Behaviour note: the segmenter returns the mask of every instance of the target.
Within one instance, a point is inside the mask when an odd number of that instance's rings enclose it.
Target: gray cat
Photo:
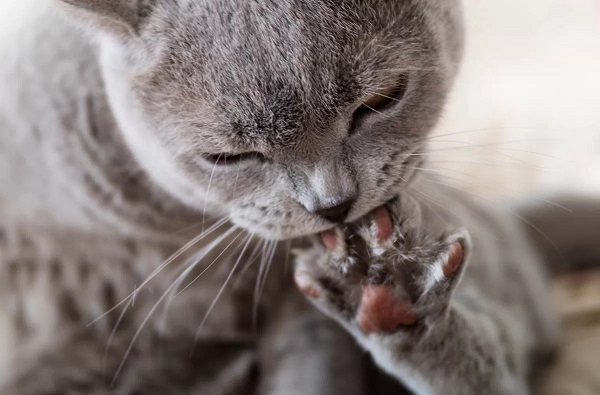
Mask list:
[[[553,348],[556,329],[534,257],[517,232],[499,230],[503,244],[480,229],[475,216],[434,184],[417,185],[428,134],[436,122],[458,67],[462,43],[459,6],[456,1],[196,0],[66,0],[47,3],[25,0],[0,7],[0,132],[0,385],[3,394],[154,394],[177,393],[218,394],[359,394],[398,389],[398,378],[416,390],[463,384],[466,391],[482,381],[507,394],[525,390],[525,377],[533,365],[524,360],[526,353]],[[425,300],[435,313],[429,317],[414,298],[414,324],[431,332],[410,332],[414,339],[443,334],[448,322],[466,329],[438,353],[473,352],[468,357],[440,358],[440,365],[427,365],[421,357],[431,350],[417,349],[413,361],[402,340],[407,328],[389,335],[372,334],[370,342],[351,324],[361,280],[353,264],[323,266],[332,256],[319,245],[307,248],[305,236],[331,229],[336,223],[354,223],[401,194],[398,202],[408,201],[411,188],[426,189],[459,215],[451,222],[463,225],[473,236],[472,248],[466,235],[440,240],[441,229],[429,229],[431,221],[402,223],[417,213],[391,202],[395,240],[407,237],[411,244],[387,243],[375,264],[366,254],[372,244],[361,244],[358,266],[381,268],[371,283],[376,287],[397,279],[398,253],[414,254],[418,269],[443,264],[445,256],[472,255],[461,285],[456,284],[467,263],[461,261],[447,279],[440,276]],[[376,364],[395,377],[390,381],[366,359],[352,338],[295,291],[288,263],[291,247],[303,248],[298,270],[310,281],[321,270],[342,287],[341,310],[317,304],[338,318],[374,357]],[[456,312],[486,316],[486,333],[471,330],[483,320],[446,320]],[[477,306],[458,300],[472,282]],[[328,244],[343,247],[339,230],[326,232]],[[475,274],[478,267],[501,262],[492,273]],[[513,227],[491,216],[485,227]],[[396,330],[395,320],[373,327]],[[392,301],[384,287],[370,290]],[[514,291],[526,278],[531,290]],[[420,289],[408,287],[406,296],[417,297]],[[514,259],[499,254],[508,245]],[[443,369],[461,364],[453,374]],[[458,286],[454,303],[449,292]],[[485,218],[484,210],[468,207]],[[416,278],[430,278],[417,270]],[[373,313],[366,317],[387,320]]]
[[[296,281],[299,287],[319,308],[342,324],[385,371],[402,381],[417,394],[527,394],[536,369],[556,351],[559,340],[558,322],[546,288],[544,272],[539,260],[518,223],[501,211],[485,209],[446,188],[432,187],[426,183],[416,183],[419,191],[436,200],[440,198],[451,209],[447,212],[419,206],[409,194],[404,194],[385,208],[378,208],[370,218],[347,229],[323,233],[323,247],[316,246],[297,257]]]

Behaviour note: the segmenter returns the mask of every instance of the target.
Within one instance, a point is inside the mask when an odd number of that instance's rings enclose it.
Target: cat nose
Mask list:
[[[334,206],[323,208],[317,209],[314,213],[318,215],[333,223],[342,223],[346,218],[351,208],[356,199],[352,198],[345,201]]]

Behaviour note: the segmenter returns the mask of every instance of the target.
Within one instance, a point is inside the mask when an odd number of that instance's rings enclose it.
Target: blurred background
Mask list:
[[[600,0],[510,0],[496,1],[464,0],[467,29],[467,42],[464,63],[445,117],[437,131],[438,137],[432,145],[436,162],[432,164],[454,176],[454,180],[485,197],[516,197],[535,189],[560,188],[600,194]]]
[[[490,204],[497,200],[514,199],[530,199],[530,194],[558,190],[587,194],[600,197],[600,0],[508,0],[496,1],[464,0],[467,29],[467,43],[463,67],[448,106],[448,110],[437,130],[431,144],[432,158],[427,170]],[[566,335],[563,351],[556,365],[543,382],[540,393],[546,395],[600,395],[600,270],[560,276],[554,282],[555,294],[561,309]]]

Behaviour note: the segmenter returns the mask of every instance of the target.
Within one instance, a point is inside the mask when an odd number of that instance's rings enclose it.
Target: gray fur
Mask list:
[[[598,265],[598,258],[600,254],[600,209],[597,198],[590,196],[578,196],[561,193],[554,193],[541,196],[534,200],[515,202],[512,208],[515,211],[523,214],[523,220],[531,224],[527,228],[530,237],[542,254],[545,260],[554,272],[595,267]],[[554,204],[543,204],[543,202],[551,202]],[[558,246],[555,241],[560,241]]]
[[[395,202],[389,205],[395,217],[395,234],[393,241],[381,246],[374,240],[368,227],[349,239],[349,243],[356,243],[357,238],[364,238],[369,254],[355,255],[352,248],[340,257],[318,245],[299,256],[296,270],[310,280],[320,297],[311,301],[343,325],[373,357],[378,365],[419,394],[529,394],[532,380],[557,349],[560,337],[557,313],[552,306],[544,268],[538,254],[526,237],[521,225],[506,209],[482,206],[462,194],[420,179]],[[396,293],[412,300],[418,317],[418,324],[387,334],[364,334],[357,325],[356,311],[363,284],[371,282],[388,284],[396,289]],[[450,277],[439,279],[432,270],[444,253],[449,240],[460,240],[466,252],[460,272]],[[441,207],[418,204],[414,198],[425,192],[432,201],[442,202]],[[342,295],[336,289],[344,290]]]
[[[414,179],[428,133],[437,121],[460,60],[462,42],[459,3],[446,0],[374,1],[166,0],[136,1],[56,0],[52,3],[23,0],[0,16],[0,222],[0,347],[0,385],[6,394],[90,393],[145,394],[184,393],[213,394],[250,393],[293,393],[300,378],[313,378],[319,365],[321,373],[310,393],[346,393],[374,387],[359,352],[345,334],[290,291],[289,243],[259,240],[254,234],[276,241],[317,233],[333,225],[314,212],[354,197],[348,220],[356,220],[397,195]],[[401,81],[408,81],[405,97],[382,113],[372,111],[354,123],[351,114],[375,93],[387,92]],[[256,157],[225,166],[214,166],[206,156],[257,152]],[[195,235],[214,226],[215,230],[170,260]],[[126,302],[92,325],[86,325],[122,300]],[[156,268],[163,270],[145,283]],[[285,307],[298,306],[295,315]]]

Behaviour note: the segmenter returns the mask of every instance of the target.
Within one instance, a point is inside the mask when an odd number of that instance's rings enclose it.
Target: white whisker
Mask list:
[[[367,107],[367,108],[376,113],[380,115],[384,116],[384,114],[368,105],[363,102],[361,102],[363,106]]]
[[[254,235],[255,234],[250,234],[247,238],[244,246],[242,250],[232,268],[228,276],[209,307],[206,312],[194,337],[194,342],[196,342],[199,335],[208,317],[214,308],[223,292],[229,283],[238,266],[242,259]]]
[[[545,128],[527,127],[494,127],[492,128],[485,128],[469,129],[461,131],[454,132],[436,135],[430,136],[426,138],[416,141],[417,142],[427,141],[434,140],[438,138],[458,135],[465,134],[469,134],[483,132],[492,132],[510,130],[517,130],[540,131],[565,131],[560,129]]]
[[[383,94],[376,92],[370,92],[369,90],[368,94],[372,95],[376,95],[382,97],[398,102],[402,102],[402,100],[396,98]]]
[[[431,210],[431,212],[435,214],[441,221],[447,225],[449,225],[449,221],[448,218],[444,218],[443,215],[438,212],[438,210],[435,210],[433,206],[427,200],[423,200],[419,199],[420,202],[422,203]]]
[[[262,281],[261,286],[259,293],[258,299],[260,299],[260,294],[261,296],[264,291],[265,286],[266,286],[268,274],[276,251],[277,249],[278,243],[275,241],[273,241],[273,244],[269,253],[269,255],[267,261],[267,266],[265,272],[264,277]]]
[[[207,271],[216,263],[229,248],[243,233],[244,232],[240,232],[213,260],[208,266],[189,283],[183,288],[175,294],[174,298],[183,292],[192,285]]]
[[[570,213],[574,212],[573,210],[558,203],[550,200],[533,195],[529,195],[521,191],[511,188],[503,187],[503,189],[510,192],[515,195],[519,197],[525,197],[534,202],[543,202],[561,209]],[[422,171],[438,173],[442,175],[445,178],[450,178],[455,180],[461,183],[466,183],[470,182],[444,173],[440,171],[435,171],[435,169],[427,169],[423,168]],[[442,181],[437,177],[435,179],[427,178],[428,181],[434,183],[451,187],[457,187],[450,184],[448,184]],[[478,188],[485,188],[485,185],[478,185]],[[507,198],[509,198],[512,196],[508,195],[502,195]],[[466,190],[463,190],[465,192],[472,193]],[[429,174],[424,174],[425,177]]]
[[[242,280],[245,275],[245,274],[260,255],[261,246],[263,249],[266,242],[264,239],[259,239],[249,258],[237,277],[238,277],[235,284],[239,284],[237,283]]]
[[[535,164],[533,164],[523,159],[519,158],[509,155],[504,152],[502,152],[502,148],[500,147],[495,148],[491,147],[480,147],[482,151],[490,152],[501,155],[502,156],[509,159],[531,167],[538,168],[544,170],[542,167]],[[460,142],[460,143],[467,144],[466,142]],[[459,143],[458,140],[453,142]]]
[[[576,162],[566,160],[566,159],[534,151],[520,149],[508,147],[504,147],[498,146],[504,143],[489,143],[485,144],[477,144],[469,145],[453,146],[436,149],[428,149],[427,153],[441,152],[445,152],[455,150],[483,148],[497,147],[493,149],[497,152],[504,150],[509,151],[527,153],[554,159],[562,161],[569,162],[575,164]],[[513,157],[509,157],[513,159],[520,160]]]
[[[528,225],[538,232],[545,239],[552,245],[556,252],[560,255],[563,260],[566,260],[563,254],[558,247],[550,237],[542,231],[536,226],[532,223],[514,211],[506,207],[503,208],[503,209]],[[472,192],[450,184],[446,184],[430,180],[429,182],[435,183],[464,192],[485,202],[486,204],[494,206],[495,202],[489,199],[483,197],[477,194]]]
[[[234,186],[232,194],[233,196],[237,192],[237,188],[239,179],[240,171],[240,167],[237,168],[236,176],[234,184]]]
[[[211,187],[214,174],[216,168],[221,156],[221,154],[219,154],[216,161],[213,166],[209,179],[206,192],[205,194],[204,201],[202,219],[202,231],[204,231],[205,216],[206,214],[207,207],[208,201],[208,197]]]
[[[141,332],[153,314],[162,302],[181,281],[174,281],[163,293],[151,308],[139,326],[128,346],[121,362],[114,375],[111,383],[111,387],[113,386],[129,355],[135,343]],[[233,227],[227,231],[211,244],[212,248],[207,248],[203,256],[205,256],[208,252],[222,241],[222,240],[231,235],[232,232],[238,228]],[[183,275],[183,279],[187,275],[202,258],[198,258],[196,262],[189,267],[185,269],[183,273],[178,278]]]
[[[104,353],[103,360],[104,371],[106,371],[106,362],[109,348],[115,335],[118,328],[129,307],[134,305],[135,298],[131,298],[127,304],[125,305],[112,329],[107,342]]]
[[[433,164],[438,163],[452,163],[464,165],[474,165],[490,167],[497,168],[509,169],[518,170],[522,170],[522,166],[517,165],[519,164],[505,162],[501,163],[482,162],[465,160],[466,161],[458,160],[451,160],[435,159],[433,160],[428,160],[428,162]],[[541,170],[547,170],[549,169],[539,168]]]
[[[502,146],[510,144],[521,143],[528,143],[533,142],[537,143],[544,142],[559,142],[564,141],[560,139],[538,138],[530,138],[528,139],[504,140],[493,142],[487,143],[483,143],[480,145],[487,146]],[[447,143],[460,144],[470,146],[472,142],[460,140],[429,140],[429,144],[443,143]]]
[[[193,246],[227,222],[226,217],[217,222],[206,231],[195,237],[174,253],[165,261],[161,264],[144,280],[140,286],[135,288],[130,294],[114,306],[96,318],[86,326],[88,327],[102,319],[124,303],[129,299],[135,297],[136,293],[151,281],[154,277],[175,260]]]
[[[260,264],[254,291],[253,316],[253,321],[256,326],[257,323],[257,319],[259,303],[259,299],[261,292],[262,287],[262,283],[266,277],[267,265],[267,261],[270,254],[276,243],[273,239],[264,245],[267,246],[266,252],[264,248],[261,257],[261,262]]]
[[[224,240],[228,237],[238,228],[232,227],[208,245],[184,261],[182,266],[186,268],[178,275],[174,281],[175,286],[171,291],[162,314],[161,325],[164,326],[168,312],[175,298],[178,294],[178,291],[181,284],[188,276],[202,261],[208,254]],[[207,268],[201,273],[203,274],[208,268]]]
[[[451,178],[463,183],[470,182],[465,180],[464,178],[460,178],[457,176],[461,176],[468,177],[474,180],[474,177],[470,175],[461,173],[455,174],[448,174],[448,172],[458,173],[454,169],[442,168],[427,168],[419,167],[407,166],[407,168],[424,172],[432,173],[437,174],[441,176]]]

